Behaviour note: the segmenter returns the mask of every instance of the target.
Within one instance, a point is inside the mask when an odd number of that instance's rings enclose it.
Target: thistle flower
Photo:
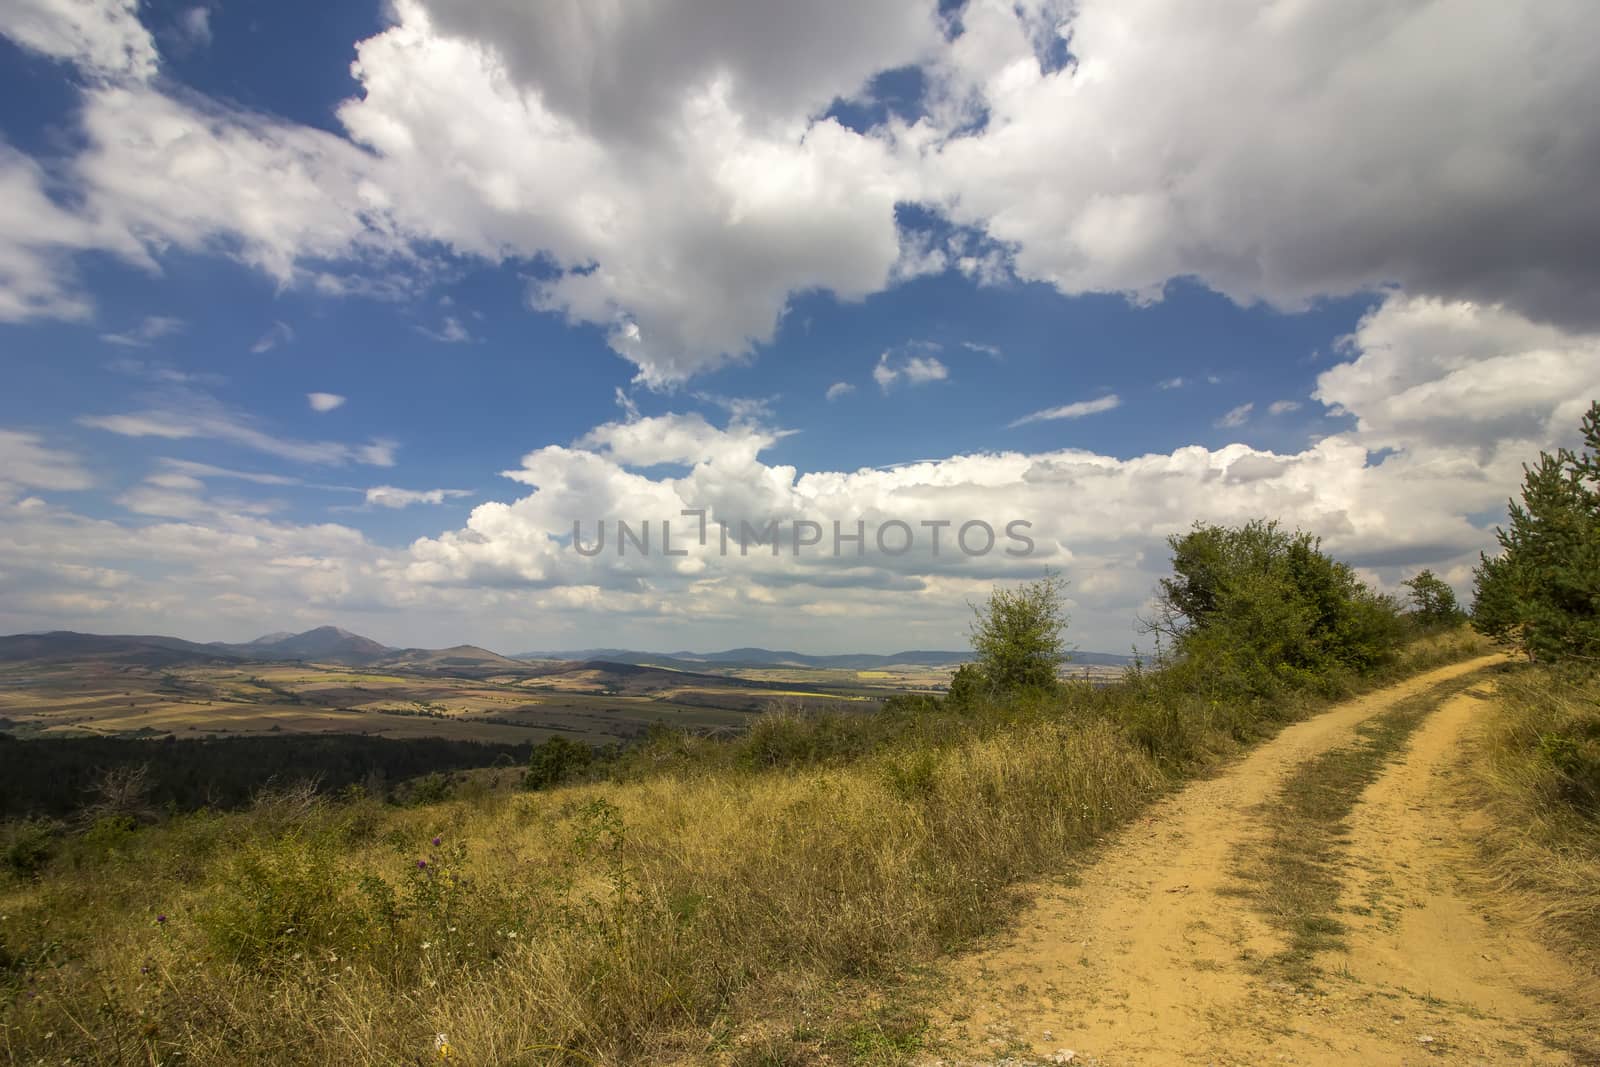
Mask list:
[[[419,859],[417,862],[417,866],[419,870],[427,868],[428,864],[425,859]]]
[[[432,838],[432,845],[436,847],[440,846],[442,843],[442,839],[439,835]]]

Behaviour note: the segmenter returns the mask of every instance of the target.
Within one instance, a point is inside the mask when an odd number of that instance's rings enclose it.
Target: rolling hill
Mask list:
[[[614,648],[562,651],[526,652],[513,657],[518,660],[583,661],[596,660],[652,666],[663,666],[681,670],[704,670],[708,668],[794,667],[841,670],[873,670],[899,665],[940,667],[953,666],[970,661],[973,655],[968,651],[910,650],[888,654],[809,655],[792,651],[757,648],[741,648],[705,653],[688,652],[656,653]],[[1073,651],[1071,663],[1098,666],[1124,666],[1132,660],[1128,656],[1108,653]]]

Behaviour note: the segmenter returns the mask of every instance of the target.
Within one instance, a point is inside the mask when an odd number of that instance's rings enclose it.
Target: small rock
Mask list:
[[[1419,1036],[1416,1040],[1421,1044],[1428,1045],[1435,1043],[1436,1039],[1433,1035],[1424,1034]]]
[[[1070,1049],[1059,1049],[1051,1058],[1051,1062],[1055,1064],[1072,1064],[1077,1062],[1077,1057],[1075,1051]]]

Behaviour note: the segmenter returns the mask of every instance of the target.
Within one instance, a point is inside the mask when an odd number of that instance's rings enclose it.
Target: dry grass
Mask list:
[[[1600,959],[1593,950],[1600,941],[1600,678],[1531,666],[1504,679],[1498,689],[1498,705],[1475,755],[1476,776],[1482,799],[1493,818],[1486,840],[1487,872],[1497,889],[1514,900],[1517,913],[1534,916],[1551,939],[1600,981]]]

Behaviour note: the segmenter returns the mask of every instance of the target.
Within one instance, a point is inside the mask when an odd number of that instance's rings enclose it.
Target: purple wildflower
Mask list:
[[[432,840],[432,845],[436,847],[440,846],[442,842],[442,838],[439,836],[435,836]]]
[[[167,920],[167,917],[165,913],[160,913],[156,918],[156,922],[159,924],[165,924]]]
[[[417,862],[418,869],[426,869],[428,865],[427,861],[424,859],[419,859]]]

